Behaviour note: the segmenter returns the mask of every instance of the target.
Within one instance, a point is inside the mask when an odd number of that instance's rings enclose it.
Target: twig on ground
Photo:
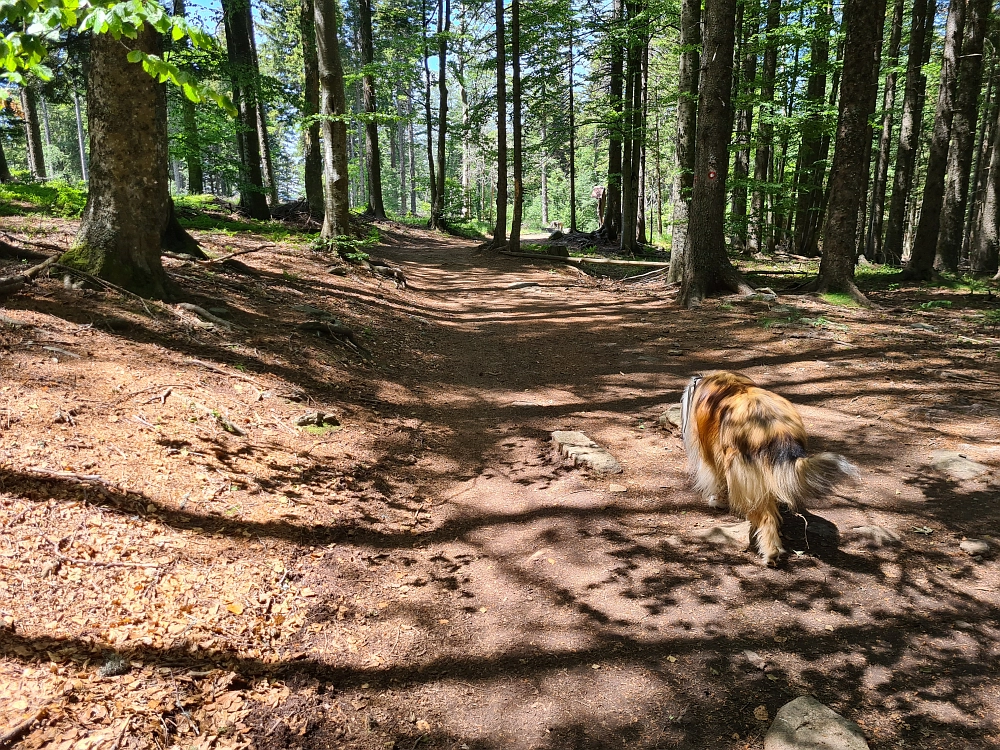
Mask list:
[[[194,314],[214,324],[230,330],[235,326],[231,323],[215,315],[201,307],[190,303],[178,303],[175,307]]]
[[[25,270],[22,272],[9,277],[0,278],[0,298],[4,298],[13,294],[32,281],[40,274],[44,271],[57,265],[58,256],[51,256],[41,263]]]
[[[247,435],[246,431],[235,424],[227,418],[223,416],[221,412],[216,409],[211,409],[203,404],[196,402],[191,402],[200,408],[215,419],[224,430],[232,434],[243,437]]]
[[[196,364],[217,373],[248,382],[258,387],[262,387],[260,383],[251,377],[238,373],[234,373],[212,363],[193,358],[189,358],[183,361],[190,363]]]
[[[664,275],[669,273],[669,267],[667,268],[659,268],[638,275],[627,277],[621,280],[624,283],[628,283],[650,278]]]
[[[132,392],[118,399],[110,404],[113,406],[124,402],[136,396],[164,387],[160,385],[155,385]],[[182,384],[170,384],[166,386],[168,392],[174,388],[181,387],[181,388],[189,386]]]
[[[115,487],[112,483],[104,479],[98,475],[90,475],[67,471],[53,471],[32,467],[26,467],[24,471],[44,477],[54,479],[61,479],[76,483],[95,483],[110,487]]]
[[[48,711],[48,707],[42,707],[36,711],[30,716],[0,736],[0,748],[6,748],[11,746],[16,742],[21,739],[35,722],[45,717]]]
[[[222,263],[230,259],[238,256],[256,252],[269,248],[275,247],[274,243],[269,243],[253,248],[246,248],[218,258],[213,258],[206,260],[196,261],[201,265],[212,265]]]
[[[22,322],[4,315],[0,314],[0,324],[15,328],[30,327],[31,324]]]
[[[359,341],[351,329],[336,321],[308,321],[298,325],[300,330],[325,334],[343,343],[354,350],[366,359],[370,359],[371,355],[368,351]]]

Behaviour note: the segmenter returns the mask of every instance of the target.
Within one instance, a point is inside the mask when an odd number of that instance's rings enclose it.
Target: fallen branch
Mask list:
[[[51,256],[41,263],[28,269],[23,272],[10,277],[0,278],[0,298],[5,298],[19,291],[22,287],[31,282],[40,274],[44,271],[57,265],[58,256]]]
[[[4,315],[0,314],[0,324],[14,328],[30,327],[31,324],[21,322],[13,318],[8,317]]]
[[[190,303],[178,303],[175,307],[180,309],[197,315],[205,320],[214,324],[230,330],[233,328],[233,324],[213,314],[201,307]]]
[[[76,483],[95,483],[110,487],[116,486],[98,475],[89,475],[66,471],[51,471],[33,467],[29,467],[23,470],[29,473],[52,479],[58,479],[65,480]]]
[[[248,382],[256,386],[261,387],[258,381],[248,376],[243,375],[239,373],[233,373],[228,371],[223,368],[208,362],[193,358],[189,358],[183,361],[190,363],[196,364],[217,373]]]
[[[217,422],[225,431],[238,436],[244,437],[248,434],[244,430],[222,415],[217,409],[211,409],[201,403],[195,402],[191,402],[193,403],[214,418]]]
[[[299,330],[324,334],[344,343],[365,358],[370,359],[370,352],[359,342],[351,329],[337,321],[308,321],[298,325]]]
[[[45,717],[48,711],[48,707],[42,707],[26,719],[13,727],[0,736],[0,748],[6,748],[12,745],[23,737],[34,723]]]
[[[196,261],[202,265],[212,265],[222,263],[238,256],[256,252],[269,248],[275,247],[274,243],[269,243],[257,247],[240,250],[218,258]]]
[[[667,268],[658,268],[651,271],[636,275],[627,277],[621,280],[624,283],[628,283],[659,276],[669,273],[669,264]]]

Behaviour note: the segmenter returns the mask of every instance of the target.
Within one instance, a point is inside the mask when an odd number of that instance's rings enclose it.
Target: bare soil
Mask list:
[[[836,307],[810,296],[713,300],[696,312],[678,309],[663,281],[599,282],[570,268],[477,253],[471,243],[386,224],[376,254],[406,271],[408,289],[359,270],[333,276],[328,257],[284,243],[215,267],[166,260],[188,300],[233,323],[210,328],[189,312],[103,290],[72,289],[48,278],[9,300],[2,314],[25,325],[0,329],[0,738],[24,748],[339,748],[375,749],[759,748],[778,707],[809,693],[862,726],[874,750],[902,747],[956,750],[1000,747],[998,563],[958,549],[967,536],[999,546],[1000,374],[992,298],[906,287],[874,294],[877,310]],[[679,435],[657,421],[693,373],[715,369],[739,369],[798,404],[818,449],[840,451],[860,466],[863,481],[786,522],[791,559],[774,571],[727,537],[738,520],[710,509],[689,489]],[[621,461],[623,475],[594,477],[556,455],[550,432],[581,429]],[[36,217],[7,217],[3,225],[14,244],[66,244],[73,224]],[[974,480],[956,481],[928,466],[932,451],[953,449],[991,469]],[[351,328],[372,358],[296,326],[327,314]],[[202,232],[197,237],[218,254],[267,243],[260,237]],[[295,418],[316,410],[337,416],[340,426],[298,427]]]

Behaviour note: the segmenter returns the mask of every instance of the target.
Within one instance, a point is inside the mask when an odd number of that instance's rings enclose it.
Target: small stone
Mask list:
[[[676,404],[667,408],[660,416],[658,420],[659,425],[664,428],[670,425],[680,428],[682,421],[680,404]]]
[[[609,487],[609,492],[614,493],[625,493],[629,490],[625,485],[617,484],[611,484]]]
[[[875,525],[870,525],[866,526],[860,526],[853,529],[854,534],[862,541],[873,547],[880,547],[900,544],[901,538],[899,534],[890,529]]]
[[[955,451],[942,451],[934,451],[931,455],[930,466],[956,480],[965,480],[974,479],[989,472],[988,467],[970,460],[964,455]]]
[[[541,285],[537,282],[527,282],[518,282],[511,284],[506,287],[507,290],[514,290],[532,287],[537,287]]]
[[[988,543],[979,539],[966,539],[960,542],[959,546],[961,550],[973,556],[982,556],[988,554],[990,550],[990,547]]]
[[[322,412],[318,411],[305,414],[295,418],[294,423],[298,426],[338,426],[340,423],[336,416]]]
[[[748,521],[734,524],[714,526],[699,532],[697,536],[706,543],[718,546],[729,546],[746,549],[749,545],[749,537],[750,525]]]
[[[761,655],[751,650],[744,650],[743,655],[754,668],[764,671],[767,667],[767,662]]]
[[[802,696],[782,706],[764,740],[764,750],[870,750],[859,725],[846,719],[810,696]]]
[[[922,323],[914,323],[909,325],[909,328],[926,331],[936,332],[938,330],[933,326]]]
[[[615,474],[622,473],[623,469],[614,457],[606,450],[593,441],[583,433],[578,431],[554,431],[551,435],[561,454],[573,459],[574,465],[585,465],[598,474]]]

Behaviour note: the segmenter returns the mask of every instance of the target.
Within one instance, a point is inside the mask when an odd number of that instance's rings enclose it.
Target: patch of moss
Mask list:
[[[847,307],[859,307],[858,303],[848,294],[844,293],[829,292],[821,295],[821,299],[831,305]]]
[[[323,424],[325,425],[305,425],[302,429],[306,432],[313,435],[320,436],[338,431],[343,428],[339,425]]]

